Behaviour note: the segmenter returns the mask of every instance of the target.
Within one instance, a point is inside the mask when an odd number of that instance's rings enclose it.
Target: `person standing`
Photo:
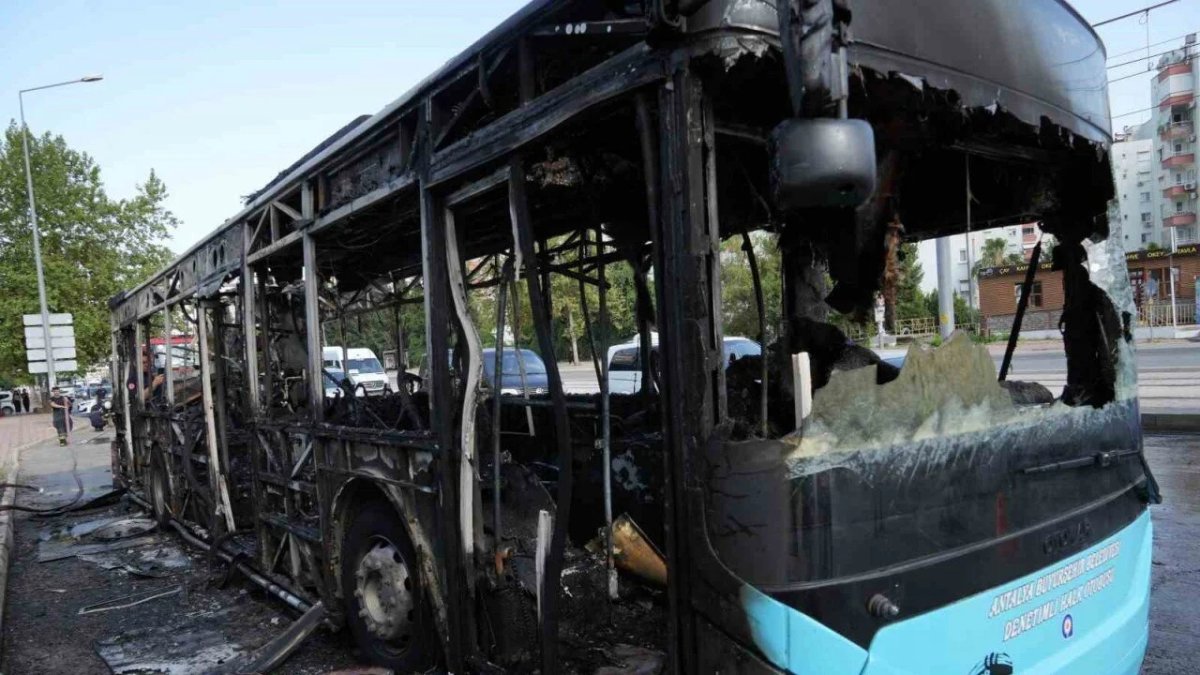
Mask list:
[[[27,388],[22,388],[20,398],[21,396],[22,405],[25,413],[31,413],[30,402],[30,398],[29,393]]]
[[[49,399],[52,415],[52,422],[57,433],[60,446],[67,446],[67,436],[70,430],[70,402],[69,398],[63,395],[58,387],[53,387]]]

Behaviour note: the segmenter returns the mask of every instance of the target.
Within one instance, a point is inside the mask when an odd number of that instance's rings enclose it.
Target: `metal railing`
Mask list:
[[[1138,309],[1138,324],[1142,326],[1172,326],[1171,302],[1167,301],[1160,301],[1152,304],[1143,302]],[[1175,324],[1180,325],[1190,325],[1196,323],[1196,307],[1194,299],[1177,299],[1175,306]]]
[[[897,320],[892,335],[902,340],[922,338],[931,338],[938,334],[938,321],[936,317],[917,317],[919,318]],[[866,326],[853,325],[846,330],[847,337],[857,342],[862,343],[876,336],[876,329],[874,325]],[[979,333],[980,327],[978,323],[956,323],[955,329],[975,334]]]

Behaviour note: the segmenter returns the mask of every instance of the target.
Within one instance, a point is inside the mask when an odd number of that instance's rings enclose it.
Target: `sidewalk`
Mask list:
[[[55,433],[49,414],[28,413],[17,415],[0,417],[0,465],[6,472],[16,459],[15,450],[45,440],[55,438]]]

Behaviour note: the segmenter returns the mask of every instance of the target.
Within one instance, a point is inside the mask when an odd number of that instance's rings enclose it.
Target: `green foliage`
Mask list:
[[[759,320],[753,280],[747,254],[743,249],[743,239],[739,235],[723,242],[721,248],[722,310],[725,334],[729,336],[742,336],[759,340]],[[759,270],[766,317],[764,342],[768,344],[776,338],[781,322],[782,301],[781,256],[777,238],[773,235],[761,231],[752,233],[750,237]]]
[[[917,243],[906,243],[901,246],[900,255],[900,277],[897,284],[896,305],[896,318],[901,320],[919,318],[930,316],[923,293],[920,288],[924,273],[919,261]]]
[[[979,260],[974,263],[971,275],[977,278],[982,268],[1024,263],[1024,257],[1018,253],[1006,253],[1007,243],[1003,238],[990,238],[984,241]]]
[[[955,324],[979,324],[981,320],[981,313],[969,305],[966,299],[955,292],[954,299]],[[939,298],[937,289],[932,289],[924,298],[924,304],[930,316],[940,319],[938,308]]]
[[[31,162],[49,310],[74,314],[78,360],[82,368],[103,361],[110,348],[108,299],[123,289],[131,288],[169,260],[172,254],[162,243],[179,221],[165,207],[166,187],[152,170],[132,199],[113,200],[106,195],[98,166],[88,154],[70,148],[62,137],[48,134],[29,138]],[[24,383],[30,380],[26,367],[21,315],[40,311],[19,126],[11,122],[0,139],[0,286],[4,291],[0,296],[0,376]]]
[[[1150,241],[1145,248],[1146,251],[1151,252],[1162,250],[1161,245],[1154,241]]]

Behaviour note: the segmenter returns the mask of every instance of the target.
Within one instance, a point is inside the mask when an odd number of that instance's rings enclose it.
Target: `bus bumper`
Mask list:
[[[1136,674],[1140,668],[1148,641],[1152,528],[1148,510],[1123,530],[1082,552],[1028,576],[881,630],[872,642],[863,675],[902,675],[932,673],[984,675]]]

